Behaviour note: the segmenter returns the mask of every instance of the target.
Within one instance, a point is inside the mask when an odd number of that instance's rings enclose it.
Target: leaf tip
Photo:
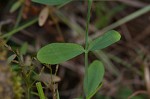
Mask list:
[[[109,31],[112,32],[115,34],[116,41],[119,41],[121,38],[121,36],[119,32],[114,30]]]

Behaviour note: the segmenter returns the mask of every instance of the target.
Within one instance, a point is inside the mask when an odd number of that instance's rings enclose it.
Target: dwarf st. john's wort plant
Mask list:
[[[84,89],[85,98],[87,99],[91,99],[91,98],[100,88],[101,87],[104,74],[104,67],[101,61],[97,60],[94,61],[90,64],[88,64],[88,53],[91,51],[99,50],[107,47],[120,40],[121,36],[120,35],[117,31],[113,30],[111,30],[107,32],[103,35],[89,42],[88,38],[88,32],[90,17],[90,13],[92,2],[92,0],[88,0],[88,8],[87,19],[85,37],[85,47],[82,47],[81,45],[73,43],[52,43],[45,46],[39,50],[37,54],[37,58],[41,63],[53,65],[51,64],[59,64],[75,57],[79,55],[84,53],[85,57],[85,70],[84,85],[83,83]],[[50,6],[52,5],[56,5],[65,4],[73,0],[32,0],[32,1]]]

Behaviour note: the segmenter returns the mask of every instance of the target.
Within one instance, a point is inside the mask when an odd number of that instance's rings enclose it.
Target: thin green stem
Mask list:
[[[30,87],[28,85],[27,92],[27,99],[30,99]]]
[[[10,37],[14,34],[20,31],[21,30],[26,28],[37,22],[38,18],[34,18],[34,19],[29,22],[28,22],[25,24],[11,31],[6,34],[3,35],[2,38]]]
[[[90,14],[91,10],[92,0],[88,0],[88,7],[87,20],[86,25],[85,38],[85,78],[87,82],[84,82],[84,84],[87,83],[86,85],[88,85],[88,34],[89,30],[88,32],[89,28],[90,18]],[[87,90],[87,92],[88,92],[88,91]]]
[[[3,35],[2,34],[2,38],[8,38],[8,39],[13,35],[20,31],[21,30],[26,28],[30,26],[38,21],[38,17],[35,18],[29,22],[28,22],[25,24],[21,26],[16,28],[9,32]],[[66,3],[61,5],[57,7],[59,9],[65,5],[66,4],[72,1],[73,0],[71,0],[67,2]],[[17,20],[19,21],[21,19]],[[17,23],[18,24],[18,21]],[[15,27],[16,27],[16,26],[15,25]]]
[[[45,99],[45,97],[42,87],[41,82],[37,82],[36,85],[39,95],[40,99]]]
[[[88,48],[88,34],[89,30],[88,32],[89,28],[90,16],[91,9],[92,1],[93,0],[88,0],[88,7],[87,20],[86,26],[85,39],[85,49],[87,52]]]
[[[58,9],[71,2],[73,0],[70,0],[58,6],[57,7]]]
[[[145,7],[133,13],[122,19],[118,21],[106,28],[107,31],[110,27],[110,29],[113,28],[114,28],[121,25],[122,24],[132,20],[141,15],[149,11],[150,11],[150,6],[146,6],[148,7]]]
[[[22,18],[22,15],[24,6],[23,4],[19,11],[17,19],[15,24],[14,29],[17,28]]]
[[[109,30],[113,29],[117,27],[130,21],[146,13],[150,11],[150,5],[147,6],[138,10],[127,16],[112,24],[106,27],[100,31],[99,32],[101,33],[97,33],[91,36],[91,39],[93,39],[99,36],[99,35],[104,33],[108,31]]]

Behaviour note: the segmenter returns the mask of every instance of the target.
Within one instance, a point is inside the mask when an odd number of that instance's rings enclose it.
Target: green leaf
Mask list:
[[[103,35],[99,37],[91,42],[90,43],[88,49],[90,51],[102,49],[107,47],[120,40],[121,36],[117,31],[113,30],[109,31]]]
[[[88,78],[87,80],[87,75],[85,75],[84,82],[84,91],[86,95],[87,99],[89,99],[97,92],[101,85],[102,80],[104,75],[104,70],[105,72],[104,67],[103,65],[100,61],[96,60],[95,61],[91,63],[88,69]]]
[[[31,0],[34,2],[47,5],[57,5],[64,4],[73,0]]]
[[[12,13],[16,11],[22,4],[22,2],[18,0],[18,1],[13,4],[10,10],[10,13]]]
[[[16,57],[16,54],[12,54],[14,55],[9,56],[7,60],[7,62],[8,64],[12,62]]]
[[[56,96],[57,94],[57,99],[60,99],[59,91],[57,89],[57,93]]]
[[[83,53],[84,52],[84,48],[81,46],[77,44],[71,43],[51,43],[53,44],[49,44],[44,47],[40,49],[37,55],[38,60],[42,63],[51,64],[58,64],[64,62],[77,56]]]
[[[118,93],[117,98],[120,99],[128,99],[128,97],[134,92],[132,90],[127,87],[125,87],[121,86],[120,89],[119,88],[117,95]]]
[[[20,54],[22,55],[26,54],[28,47],[28,43],[27,42],[23,44],[20,49]]]
[[[44,94],[43,89],[41,83],[42,82],[37,82],[36,85],[40,99],[46,99]]]

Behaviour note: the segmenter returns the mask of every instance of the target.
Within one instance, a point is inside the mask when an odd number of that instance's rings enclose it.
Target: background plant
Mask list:
[[[90,99],[99,89],[101,87],[101,83],[104,75],[104,67],[100,60],[99,62],[98,60],[97,60],[93,62],[88,66],[88,55],[89,51],[92,51],[102,49],[120,40],[120,34],[116,31],[113,30],[108,32],[102,36],[99,37],[89,43],[88,36],[88,32],[90,17],[90,13],[92,2],[92,0],[88,0],[88,10],[86,27],[85,38],[85,48],[84,48],[80,45],[72,43],[54,43],[47,45],[39,50],[38,54],[37,55],[38,60],[42,63],[49,64],[59,64],[68,60],[83,53],[85,54],[85,70],[84,87],[84,91],[86,99]],[[38,3],[48,4],[47,0],[45,1],[37,0]],[[61,1],[58,0],[58,5],[60,2]],[[52,4],[52,2],[48,3],[51,4]],[[54,5],[57,5],[55,2]],[[64,3],[65,2],[61,2],[62,3]]]
[[[15,83],[19,82],[22,85],[18,87],[23,89],[22,98],[29,98],[33,99],[42,96],[36,87],[36,82],[42,82],[40,88],[43,89],[45,96],[47,96],[43,98],[59,98],[59,94],[57,88],[57,84],[59,85],[59,89],[60,95],[62,99],[72,99],[77,96],[79,97],[82,93],[82,83],[84,71],[83,65],[84,59],[82,55],[69,61],[60,63],[59,65],[41,64],[34,58],[37,51],[42,45],[46,45],[48,41],[49,42],[75,42],[78,44],[84,45],[84,33],[86,25],[85,19],[86,15],[87,1],[74,1],[68,4],[68,2],[52,6],[48,5],[45,6],[33,3],[29,0],[6,0],[1,2],[0,7],[0,15],[1,13],[0,22],[0,45],[3,45],[2,41],[4,40],[8,45],[4,47],[4,48],[0,46],[0,67],[0,71],[6,65],[2,64],[7,62],[7,66],[9,66],[12,71],[16,73],[21,79]],[[102,82],[103,82],[102,90],[99,90],[93,98],[96,99],[108,99],[112,98],[119,99],[125,99],[129,98],[138,99],[146,99],[147,93],[149,90],[149,75],[148,63],[149,57],[148,48],[149,36],[148,13],[147,13],[150,9],[149,5],[147,5],[149,1],[145,0],[128,1],[128,3],[124,0],[117,0],[119,1],[110,2],[100,1],[102,2],[93,1],[91,19],[89,27],[89,43],[100,35],[104,34],[110,30],[115,28],[122,33],[122,41],[106,49],[102,50],[97,50],[89,51],[88,56],[88,60],[91,62],[97,58],[104,64],[105,68],[105,77]],[[32,25],[38,21],[40,26],[41,23],[44,27],[40,27],[36,24]],[[60,79],[56,74],[61,77],[61,83],[57,83]],[[12,12],[8,9],[13,9],[17,9]],[[1,88],[6,84],[1,84],[0,86]],[[8,75],[13,73],[6,72]],[[8,85],[7,87],[12,87]],[[66,4],[68,5],[64,6]]]

